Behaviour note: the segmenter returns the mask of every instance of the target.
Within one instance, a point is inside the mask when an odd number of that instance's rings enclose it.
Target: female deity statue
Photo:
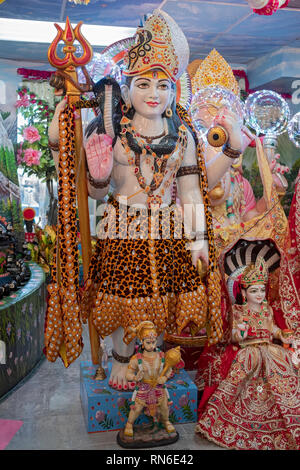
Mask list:
[[[218,161],[206,172],[203,157],[187,113],[175,103],[175,83],[187,66],[189,52],[186,38],[173,20],[161,10],[157,10],[147,18],[143,27],[138,28],[135,43],[128,51],[124,61],[123,80],[121,87],[111,78],[104,79],[99,85],[102,90],[99,116],[88,127],[85,148],[88,167],[87,184],[90,197],[102,200],[112,188],[112,194],[106,206],[84,291],[80,307],[83,320],[90,316],[100,337],[112,335],[114,360],[110,380],[111,387],[125,389],[130,387],[126,375],[127,366],[134,351],[134,335],[132,329],[143,320],[153,321],[159,334],[165,331],[178,334],[191,324],[199,329],[208,325],[208,340],[211,345],[221,338],[219,274],[216,262],[210,211],[207,194],[207,182],[213,188],[232,161],[232,153],[236,157],[241,147],[241,130],[235,115],[230,111],[217,120],[229,133],[228,145],[219,155]],[[58,161],[55,145],[58,140],[58,120],[65,115],[67,100],[63,100],[57,107],[49,132],[49,137],[53,144],[53,158]],[[172,200],[173,184],[175,179],[187,229],[183,234],[183,223],[178,221],[178,213]],[[196,265],[199,258],[207,267],[205,282],[199,276]]]
[[[199,406],[199,421],[195,430],[203,434],[209,439],[224,447],[240,449],[271,449],[275,450],[292,449],[300,449],[299,422],[299,402],[300,398],[299,369],[294,362],[292,351],[287,346],[293,342],[293,334],[291,330],[282,330],[275,324],[272,309],[266,299],[266,294],[268,287],[268,272],[264,258],[258,257],[255,264],[246,266],[237,280],[240,290],[236,289],[236,298],[241,293],[243,301],[241,305],[236,303],[232,308],[231,331],[231,340],[223,354],[215,364],[219,371],[219,380],[213,377],[214,384],[208,384]],[[213,374],[213,365],[210,373]]]
[[[136,388],[133,394],[131,408],[125,428],[123,432],[123,437],[128,438],[134,437],[134,431],[133,426],[136,420],[143,411],[154,419],[154,423],[161,423],[167,432],[167,433],[172,434],[176,433],[175,427],[169,422],[169,408],[170,400],[168,392],[164,385],[172,372],[172,365],[176,365],[180,360],[180,351],[176,348],[168,351],[166,355],[170,356],[174,355],[172,363],[165,362],[165,354],[157,349],[157,332],[153,323],[148,321],[142,321],[134,331],[141,343],[139,350],[131,359],[127,367],[126,376],[127,380],[136,382]]]

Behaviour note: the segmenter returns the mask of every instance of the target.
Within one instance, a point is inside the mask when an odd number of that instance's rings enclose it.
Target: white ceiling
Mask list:
[[[300,0],[290,0],[287,8],[281,9],[270,16],[254,14],[246,0],[235,0],[231,1],[217,0],[168,0],[164,2],[157,0],[142,1],[134,0],[90,0],[89,5],[76,5],[66,0],[5,0],[0,6],[0,17],[48,21],[52,23],[57,22],[64,22],[67,16],[73,24],[81,20],[85,24],[124,26],[132,28],[138,26],[143,15],[162,5],[164,10],[171,15],[183,30],[189,42],[191,54],[190,61],[203,58],[215,47],[234,68],[251,68],[257,61],[266,59],[266,67],[274,67],[274,60],[268,61],[268,57],[277,57],[276,61],[281,60],[276,52],[284,49],[288,51],[293,50],[300,66]],[[9,59],[43,63],[47,64],[47,44],[28,43],[0,40],[0,59]],[[49,32],[49,37],[54,39],[57,30],[53,27]],[[281,75],[274,78],[282,80],[286,78]],[[98,46],[93,49],[99,52],[102,48]],[[300,78],[300,70],[295,67],[297,73]],[[294,69],[292,77],[296,76]]]

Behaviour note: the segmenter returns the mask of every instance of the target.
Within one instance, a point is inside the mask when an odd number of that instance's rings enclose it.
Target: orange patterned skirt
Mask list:
[[[133,340],[134,336],[129,327],[136,327],[141,321],[150,320],[156,325],[159,334],[166,329],[169,334],[179,334],[190,324],[201,328],[205,327],[207,318],[207,301],[206,288],[192,263],[191,253],[186,247],[187,241],[183,234],[183,224],[175,206],[171,206],[154,213],[146,209],[137,211],[112,199],[108,204],[101,223],[94,253],[91,260],[89,272],[82,296],[82,317],[86,320],[91,313],[96,330],[102,338],[108,336],[121,325],[125,331],[124,340],[127,344]]]

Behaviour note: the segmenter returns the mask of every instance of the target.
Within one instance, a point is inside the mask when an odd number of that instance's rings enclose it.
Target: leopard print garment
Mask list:
[[[156,325],[159,333],[166,329],[171,334],[180,334],[185,327],[193,322],[199,329],[205,327],[207,318],[207,299],[205,287],[192,263],[191,252],[186,249],[187,240],[183,236],[183,228],[179,211],[162,208],[157,215],[155,224],[153,212],[145,208],[142,215],[140,211],[130,216],[131,208],[111,199],[108,203],[104,218],[107,231],[104,230],[97,242],[95,252],[91,260],[88,278],[82,304],[82,312],[86,320],[91,310],[94,324],[100,336],[104,337],[109,335],[121,325],[125,331],[124,340],[127,344],[135,337],[129,327],[136,327],[142,320],[150,320]],[[126,213],[126,223],[119,223],[120,212]],[[115,228],[112,220],[116,220]]]
[[[198,162],[202,174],[200,180],[206,212],[210,247],[210,264],[206,282],[206,291],[190,261],[186,264],[186,253],[183,248],[182,241],[174,240],[171,246],[164,248],[171,241],[163,240],[160,244],[150,239],[141,245],[144,254],[149,253],[150,267],[153,296],[131,297],[123,297],[117,296],[121,303],[115,303],[115,308],[122,308],[125,313],[123,317],[126,326],[131,320],[131,313],[134,309],[138,312],[135,318],[144,319],[145,311],[153,321],[157,317],[156,323],[161,331],[167,323],[167,328],[175,333],[182,330],[188,316],[200,326],[207,322],[209,337],[209,343],[213,344],[221,338],[222,332],[220,310],[220,280],[215,260],[213,238],[211,226],[211,214],[208,207],[207,186],[205,168],[201,149],[198,145]],[[45,326],[45,353],[48,360],[55,361],[58,356],[62,356],[66,367],[80,355],[83,347],[80,315],[78,269],[77,223],[75,181],[75,161],[74,157],[75,139],[73,115],[74,108],[68,105],[60,119],[60,144],[58,184],[59,188],[59,202],[56,256],[52,266],[52,281],[48,286],[49,295]],[[159,284],[156,265],[160,255],[163,260],[167,260],[165,249],[174,254],[176,243],[180,244],[173,267],[176,273],[180,272],[178,263],[184,262],[185,266],[189,265],[192,277],[198,287],[191,290],[176,291],[179,285],[183,288],[184,281],[180,275],[176,276],[177,281],[173,284],[174,292],[169,291],[170,281],[167,289],[163,281],[164,264],[159,264]],[[95,312],[101,302],[111,309],[110,299],[107,292],[99,290],[99,275],[94,275],[92,280],[89,276],[82,304],[82,317],[85,321],[90,313],[92,298],[97,296],[93,309],[94,318],[97,324]],[[104,249],[99,246],[104,245],[105,241],[99,241],[97,260],[93,256],[90,272],[101,272],[99,261],[103,258]],[[94,100],[81,100],[76,103],[75,108],[90,108],[97,107],[98,103]],[[180,117],[191,125],[189,117],[183,108],[177,106]],[[111,252],[115,254],[117,249],[111,243]],[[125,260],[129,253],[125,251],[123,255]],[[142,302],[142,298],[147,304],[146,310]],[[208,314],[205,306],[208,300]],[[111,327],[106,326],[106,331],[110,331]],[[149,276],[149,265],[146,270]],[[130,341],[128,334],[126,340]]]

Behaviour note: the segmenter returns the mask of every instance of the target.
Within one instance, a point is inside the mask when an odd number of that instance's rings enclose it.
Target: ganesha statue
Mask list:
[[[263,148],[262,139],[258,139],[244,124],[244,114],[243,104],[239,97],[240,93],[239,86],[231,68],[225,60],[214,48],[210,53],[198,66],[192,77],[193,98],[190,109],[193,121],[197,121],[196,127],[201,129],[199,138],[203,140],[206,150],[205,154],[207,171],[218,160],[221,148],[216,145],[210,145],[206,139],[207,132],[215,126],[215,122],[219,117],[227,114],[229,109],[238,111],[242,134],[242,152],[249,146],[256,147],[257,160],[264,192],[262,197],[257,200],[250,183],[243,175],[243,153],[237,158],[232,153],[232,162],[226,171],[219,175],[219,182],[214,186],[210,186],[209,197],[212,210],[214,230],[218,255],[227,247],[240,238],[261,238],[263,233],[266,238],[272,235],[267,228],[269,226],[274,228],[274,224],[265,223],[264,217],[273,205],[278,196],[282,196],[287,188],[287,184],[284,174],[287,169],[278,163],[279,155],[275,153],[274,148]],[[286,224],[285,216],[280,208],[277,216]]]

